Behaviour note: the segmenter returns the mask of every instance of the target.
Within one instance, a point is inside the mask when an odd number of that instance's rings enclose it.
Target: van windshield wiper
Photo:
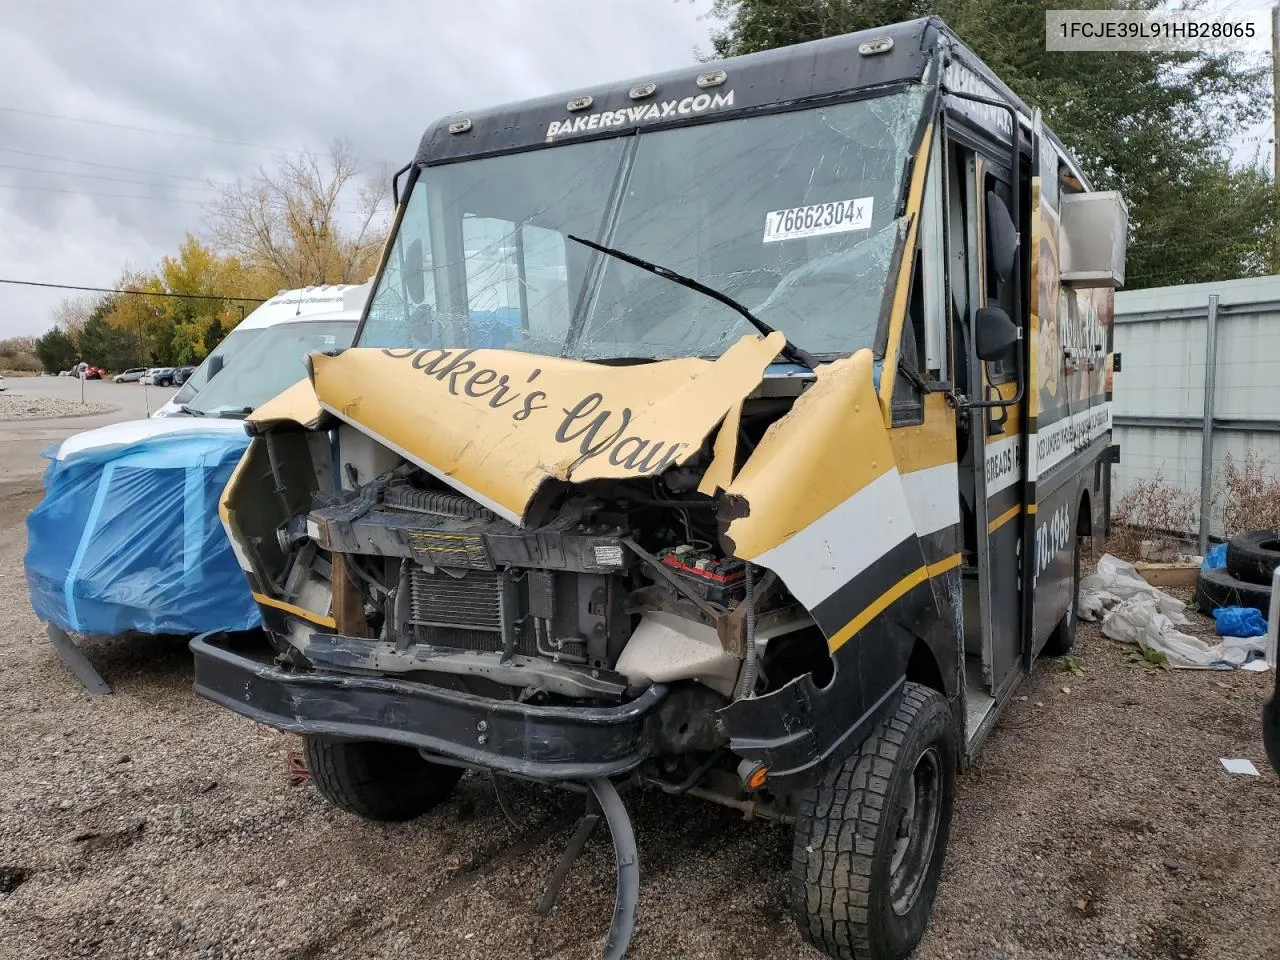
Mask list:
[[[766,336],[777,331],[768,324],[754,315],[744,306],[729,296],[690,278],[664,267],[623,252],[574,235],[568,235],[569,239],[703,294],[729,307],[739,313],[761,333]],[[794,344],[788,339],[781,353],[788,358],[806,366],[811,370],[816,370],[818,362],[811,354]]]
[[[202,417],[207,416],[205,412],[196,409],[186,404],[182,404],[177,407],[183,413],[191,416]]]

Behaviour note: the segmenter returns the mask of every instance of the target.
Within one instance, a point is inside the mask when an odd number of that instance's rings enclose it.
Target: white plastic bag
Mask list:
[[[1138,645],[1143,649],[1164,653],[1170,667],[1224,669],[1241,666],[1249,657],[1250,653],[1264,649],[1265,638],[1228,638],[1217,644],[1212,644],[1176,629],[1190,622],[1184,612],[1185,604],[1146,582],[1132,565],[1107,553],[1099,560],[1097,572],[1081,579],[1078,616],[1091,620],[1104,613],[1101,631],[1112,639]]]
[[[1096,571],[1080,580],[1079,615],[1082,619],[1091,620],[1097,619],[1098,614],[1126,599],[1134,597],[1150,597],[1155,603],[1156,609],[1168,617],[1172,623],[1185,625],[1188,621],[1184,613],[1185,603],[1149,584],[1141,576],[1133,565],[1110,554],[1104,554],[1099,560]]]

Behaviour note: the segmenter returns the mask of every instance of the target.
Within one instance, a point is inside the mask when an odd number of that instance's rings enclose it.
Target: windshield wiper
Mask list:
[[[204,412],[196,409],[186,404],[182,404],[178,406],[179,411],[185,414],[198,417],[204,417],[208,415]]]
[[[568,235],[571,240],[640,268],[685,287],[701,293],[729,307],[739,313],[761,333],[766,336],[777,331],[768,324],[754,315],[744,306],[729,296],[690,278],[664,267],[623,252],[574,235]],[[787,339],[781,354],[805,366],[814,371],[819,362],[810,354]]]

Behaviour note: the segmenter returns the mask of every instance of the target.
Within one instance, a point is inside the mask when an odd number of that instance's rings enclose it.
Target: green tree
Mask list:
[[[112,326],[108,319],[115,308],[117,298],[109,297],[100,301],[83,325],[76,340],[79,357],[89,363],[114,372],[141,364],[143,360],[138,340],[125,331]]]
[[[70,368],[76,361],[76,344],[68,334],[56,326],[35,341],[35,351],[46,373],[54,374]]]
[[[927,14],[939,14],[1021,98],[1042,110],[1048,125],[1065,141],[1098,189],[1119,189],[1129,202],[1133,228],[1126,279],[1129,288],[1251,275],[1279,266],[1269,260],[1276,210],[1261,170],[1233,168],[1227,161],[1226,145],[1232,134],[1270,114],[1270,98],[1263,66],[1238,55],[1175,53],[1049,53],[1044,48],[1044,3],[1032,0],[714,0],[711,13],[725,25],[712,36],[715,55],[730,56],[882,25]],[[1156,0],[1111,4],[1082,0],[1076,7],[1153,9]]]

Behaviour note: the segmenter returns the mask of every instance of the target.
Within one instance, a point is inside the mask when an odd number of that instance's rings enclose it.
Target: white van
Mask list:
[[[189,377],[173,397],[150,416],[161,418],[183,413],[183,407],[234,358],[262,337],[267,330],[278,325],[299,323],[314,319],[350,313],[357,323],[370,288],[369,283],[357,285],[347,284],[325,285],[282,291],[262,304],[240,322],[218,345]],[[283,345],[286,339],[277,335],[271,339]],[[349,346],[350,339],[340,346]]]
[[[287,389],[306,375],[304,360],[309,353],[345,349],[352,342],[371,284],[334,285],[284,293],[272,298],[229,333],[172,399],[148,419],[121,422],[76,434],[63,442],[55,454],[57,460],[87,449],[130,444],[161,435],[192,430],[222,429],[243,432],[242,418],[254,408]],[[316,304],[331,306],[336,302],[339,309],[317,310]]]

